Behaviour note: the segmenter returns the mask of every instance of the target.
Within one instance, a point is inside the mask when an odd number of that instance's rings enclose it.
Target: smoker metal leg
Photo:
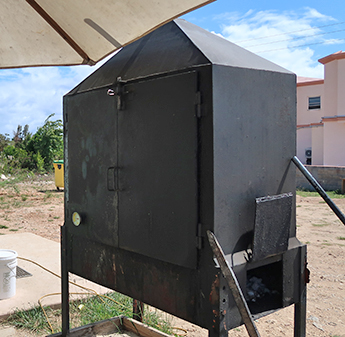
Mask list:
[[[135,319],[141,322],[142,322],[144,310],[144,303],[138,300],[134,299],[133,300],[133,319]]]
[[[240,313],[243,320],[249,336],[252,337],[261,337],[252,318],[247,304],[239,284],[235,275],[232,269],[227,262],[225,258],[224,253],[215,236],[211,231],[207,231],[207,233],[210,245],[216,258],[224,277],[228,284],[233,296]]]
[[[68,336],[70,327],[69,322],[69,288],[68,271],[67,260],[68,262],[67,247],[67,230],[65,224],[61,229],[61,282],[62,304],[62,337]]]
[[[295,317],[294,336],[295,337],[305,337],[306,335],[306,288],[301,297],[301,301],[300,302],[295,304],[294,319]]]
[[[306,314],[307,298],[306,300],[307,289],[306,284],[309,283],[309,271],[307,268],[307,258],[306,245],[300,251],[301,256],[300,257],[300,301],[295,304],[294,318],[295,322],[294,331],[294,337],[306,337]]]
[[[208,337],[228,337],[228,331],[223,330],[219,332],[209,331]]]

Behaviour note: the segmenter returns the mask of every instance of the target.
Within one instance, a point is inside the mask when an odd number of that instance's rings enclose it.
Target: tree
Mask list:
[[[26,124],[23,129],[21,125],[18,125],[17,130],[12,132],[14,133],[13,141],[15,142],[15,146],[17,147],[21,146],[22,143],[29,134],[28,129],[29,131],[29,125]]]
[[[17,130],[13,132],[14,137],[11,142],[6,133],[6,136],[0,134],[0,164],[1,172],[11,173],[17,170],[23,169],[34,170],[40,173],[52,170],[54,159],[63,159],[63,125],[61,120],[51,121],[50,118],[55,114],[51,114],[45,121],[43,126],[38,128],[36,133],[33,136],[29,131],[29,126],[25,125],[23,129],[21,125],[18,125]]]
[[[0,152],[2,152],[6,146],[8,146],[10,141],[8,137],[8,134],[2,135],[4,134],[0,134]]]
[[[59,159],[63,158],[63,124],[61,120],[51,121],[50,118],[55,115],[51,114],[45,121],[44,125],[38,129],[36,133],[32,137],[29,133],[26,137],[27,138],[26,145],[26,151],[30,153],[31,152],[37,156],[39,154],[44,161],[44,168],[48,171],[52,169],[54,159]]]

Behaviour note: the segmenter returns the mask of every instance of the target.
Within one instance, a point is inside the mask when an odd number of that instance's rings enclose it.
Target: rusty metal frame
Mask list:
[[[225,258],[224,252],[219,244],[217,239],[211,231],[207,231],[208,239],[211,247],[218,263],[225,279],[226,279],[240,313],[243,320],[248,333],[250,337],[260,337],[259,331],[258,331],[253,319],[252,319],[250,311],[235,274],[232,269],[229,265]]]

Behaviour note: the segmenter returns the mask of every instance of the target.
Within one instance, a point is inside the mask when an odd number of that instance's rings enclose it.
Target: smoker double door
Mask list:
[[[68,148],[66,153],[67,171],[66,223],[70,232],[75,239],[85,237],[95,241],[189,268],[196,268],[197,252],[196,241],[198,218],[198,171],[197,167],[198,145],[198,120],[196,113],[197,75],[194,71],[181,74],[127,83],[122,88],[121,104],[124,108],[118,109],[118,96],[109,96],[105,88],[79,94],[80,100],[65,101],[65,120]],[[73,212],[81,213],[82,219],[80,226],[74,226],[71,220]]]

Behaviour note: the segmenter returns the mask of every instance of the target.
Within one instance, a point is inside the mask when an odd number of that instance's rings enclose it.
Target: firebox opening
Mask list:
[[[256,314],[271,310],[282,308],[282,262],[280,261],[253,269],[252,269],[247,272],[246,299],[251,313]]]

